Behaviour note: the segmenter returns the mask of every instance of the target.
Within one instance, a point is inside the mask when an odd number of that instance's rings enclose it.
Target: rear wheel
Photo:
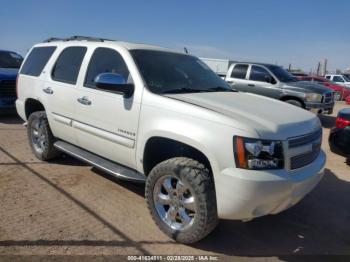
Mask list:
[[[301,102],[297,100],[292,99],[290,100],[286,100],[285,102],[301,108],[303,108],[303,106]]]
[[[29,140],[30,146],[34,155],[41,160],[50,160],[60,155],[60,151],[59,151],[53,146],[55,139],[51,131],[47,118],[45,111],[39,111],[33,113],[29,116],[27,129],[27,133]]]
[[[147,179],[145,192],[148,205],[152,216],[155,222],[162,231],[170,237],[181,243],[193,243],[198,241],[203,238],[213,230],[218,222],[216,204],[216,198],[213,180],[208,169],[202,164],[197,161],[187,158],[180,157],[167,160],[154,167]]]

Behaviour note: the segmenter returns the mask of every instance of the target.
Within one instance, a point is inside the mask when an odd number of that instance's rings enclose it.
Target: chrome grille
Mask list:
[[[321,144],[318,144],[313,147],[311,152],[306,153],[292,157],[290,162],[290,166],[291,170],[292,170],[303,167],[313,162],[318,156],[320,152],[321,146]]]
[[[316,132],[302,136],[293,138],[291,138],[288,142],[289,149],[291,149],[306,146],[307,151],[301,153],[297,155],[293,155],[290,159],[290,169],[292,170],[303,167],[311,163],[317,158],[319,154],[321,149],[322,133],[322,129],[320,129],[316,131]],[[307,146],[309,146],[308,150]]]
[[[321,138],[322,136],[322,129],[320,129],[313,133],[311,133],[306,135],[293,138],[291,138],[288,142],[289,148],[299,147],[305,145],[309,144]]]
[[[336,99],[338,101],[342,99],[342,93],[338,91],[335,91],[333,96],[335,101]]]
[[[0,97],[16,97],[16,81],[14,80],[0,80]]]

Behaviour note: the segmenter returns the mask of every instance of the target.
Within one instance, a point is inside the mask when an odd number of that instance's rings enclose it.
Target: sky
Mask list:
[[[159,45],[179,50],[186,47],[190,53],[201,57],[220,58],[238,60],[274,63],[287,67],[291,63],[293,68],[300,68],[307,72],[311,70],[315,71],[318,62],[327,58],[329,70],[350,68],[350,0],[328,0],[295,0],[291,1],[277,0],[191,1],[178,0],[174,1],[158,0],[137,1],[133,0],[123,1],[90,1],[86,0],[32,1],[0,0],[0,48],[19,52],[23,56],[32,45],[50,37],[66,37],[74,35],[94,36],[133,42]]]

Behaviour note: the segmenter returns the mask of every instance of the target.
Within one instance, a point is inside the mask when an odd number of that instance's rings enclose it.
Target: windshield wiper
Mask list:
[[[237,90],[229,88],[227,88],[220,86],[216,86],[218,87],[215,87],[207,89],[207,92],[238,92]]]
[[[181,93],[193,93],[206,92],[208,91],[200,89],[186,88],[175,88],[177,89],[172,89],[163,91],[162,93],[165,94],[169,94],[174,93],[172,94]]]

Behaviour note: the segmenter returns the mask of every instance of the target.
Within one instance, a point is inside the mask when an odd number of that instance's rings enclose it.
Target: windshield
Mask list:
[[[232,91],[232,88],[223,80],[218,76],[203,62],[198,58],[188,55],[168,52],[149,50],[132,50],[131,53],[150,91],[157,94],[174,93],[210,92],[225,91]]]
[[[286,70],[279,66],[269,65],[271,66],[267,66],[270,71],[277,77],[280,82],[295,82],[299,80],[291,74]]]
[[[342,76],[344,77],[345,81],[350,82],[350,80],[349,76],[345,75]]]
[[[0,52],[0,68],[18,68],[20,67],[23,60],[23,58],[19,55],[13,52],[1,51]]]

